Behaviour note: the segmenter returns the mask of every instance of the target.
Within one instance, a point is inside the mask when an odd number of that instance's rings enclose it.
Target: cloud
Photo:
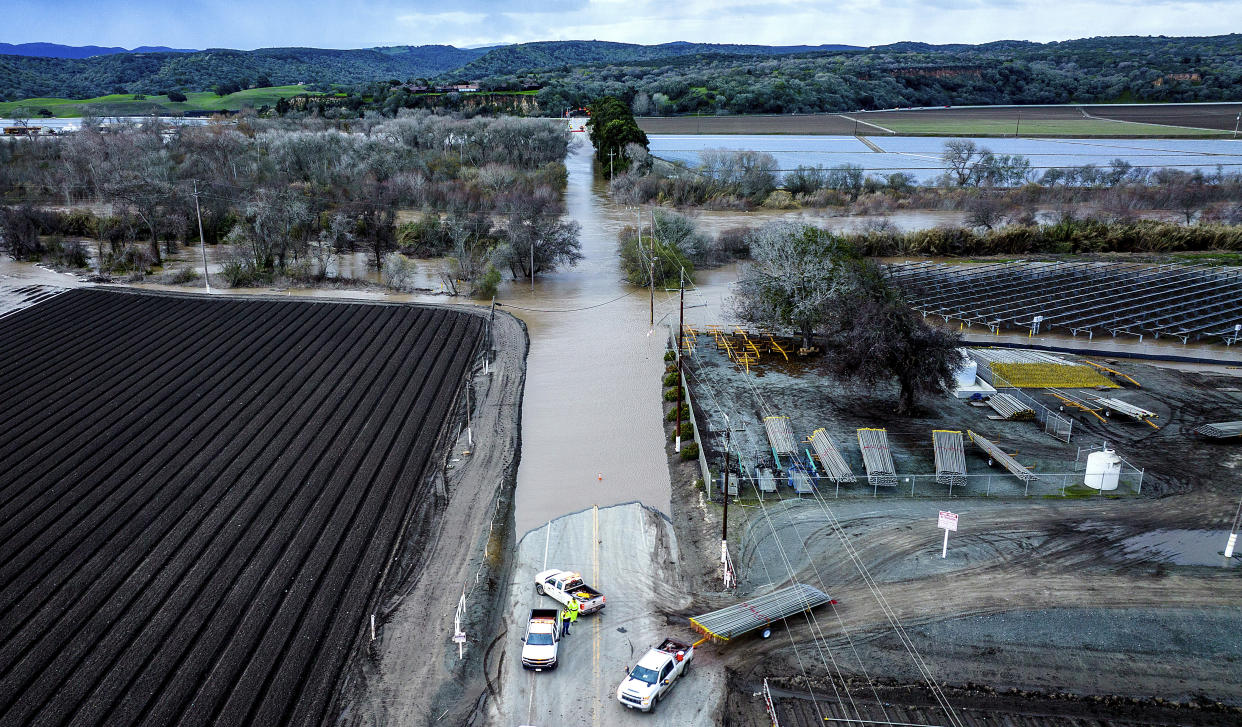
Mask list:
[[[15,43],[37,41],[96,45],[248,48],[282,46],[354,48],[382,45],[454,44],[459,46],[543,40],[594,39],[648,44],[675,41],[793,45],[833,43],[875,45],[907,40],[935,43],[976,43],[1004,39],[1045,41],[1104,35],[1211,35],[1242,26],[1242,3],[1231,0],[1069,0],[1051,5],[1045,0],[839,0],[831,4],[818,0],[526,0],[355,0],[347,6],[325,0],[200,0],[191,4],[158,0],[51,0],[10,4],[1,40]]]

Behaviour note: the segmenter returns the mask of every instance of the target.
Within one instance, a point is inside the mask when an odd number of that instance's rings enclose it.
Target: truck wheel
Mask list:
[[[539,595],[545,595],[545,589],[541,583],[535,583],[535,589]]]

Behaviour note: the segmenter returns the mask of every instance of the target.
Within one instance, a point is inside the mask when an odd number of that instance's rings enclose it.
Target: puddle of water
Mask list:
[[[1225,559],[1222,553],[1228,537],[1227,532],[1211,530],[1163,529],[1129,537],[1121,541],[1120,545],[1127,556],[1161,561],[1179,565],[1227,566],[1236,567],[1239,561],[1239,557]]]

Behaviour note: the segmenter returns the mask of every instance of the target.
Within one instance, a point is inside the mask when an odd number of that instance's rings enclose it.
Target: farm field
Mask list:
[[[81,117],[87,113],[98,115],[140,115],[152,113],[166,114],[193,111],[234,111],[246,107],[274,106],[279,98],[288,98],[308,93],[302,85],[283,86],[249,89],[221,97],[212,92],[186,92],[186,102],[173,102],[163,95],[149,95],[138,101],[130,94],[116,94],[88,99],[32,98],[9,102],[0,102],[0,117],[10,116],[16,108],[25,108],[32,114],[31,124],[38,122],[37,111],[47,109],[57,118]]]
[[[1101,105],[1084,107],[1087,113],[1093,116],[1123,121],[1132,121],[1153,124],[1170,124],[1215,129],[1232,133],[1237,126],[1237,115],[1242,112],[1242,102],[1228,104],[1179,104],[1157,105]]]
[[[974,136],[1135,137],[1192,137],[1230,135],[1242,104],[1171,104],[1167,105],[1098,105],[966,107],[880,111],[833,114],[729,116],[644,117],[637,120],[647,134],[772,134],[885,136],[889,135]]]
[[[1192,110],[1182,110],[1182,126],[1172,126],[1149,123],[1141,110],[1133,111],[1126,120],[1117,120],[1093,113],[1089,115],[1079,106],[1060,106],[1056,107],[1005,107],[926,109],[870,112],[846,115],[851,118],[872,123],[897,134],[918,135],[1051,136],[1089,137],[1093,136],[1126,137],[1212,136],[1220,134],[1218,130],[1189,126],[1199,118]],[[879,129],[870,129],[868,133],[883,134]],[[1101,113],[1109,110],[1106,106]]]
[[[380,596],[399,535],[430,494],[421,490],[438,441],[480,339],[481,316],[428,307],[138,294],[79,288],[0,319],[0,371],[14,386],[0,404],[0,653],[0,723],[62,725],[191,724],[318,724],[330,713],[340,680]]]

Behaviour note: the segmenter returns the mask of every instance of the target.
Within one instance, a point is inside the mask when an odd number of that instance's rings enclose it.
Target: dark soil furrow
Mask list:
[[[0,448],[0,497],[5,503],[0,542],[0,723],[57,725],[227,723],[236,715],[268,723],[320,721],[354,648],[395,537],[415,505],[432,497],[422,476],[480,334],[475,315],[425,307],[230,299],[120,293],[96,289],[68,292],[11,315],[0,325],[0,369],[28,383],[0,403],[0,429],[11,422]]]
[[[368,608],[376,602],[381,584],[366,574],[382,569],[390,551],[390,538],[382,535],[398,532],[416,503],[413,497],[416,483],[427,468],[427,457],[421,453],[430,451],[442,426],[440,421],[423,417],[415,438],[395,443],[384,455],[380,475],[389,481],[391,506],[380,511],[372,536],[361,538],[350,530],[355,546],[366,548],[358,558],[359,566],[340,573],[349,580],[345,587],[335,591],[335,601],[329,606],[333,617],[317,639],[301,639],[291,643],[285,660],[310,665],[296,682],[297,671],[284,668],[271,674],[267,697],[260,712],[254,715],[254,722],[273,720],[283,723],[321,723],[331,699],[332,685],[338,682],[343,662],[317,661],[307,658],[309,644],[318,642],[326,649],[337,649],[344,655],[362,633]],[[447,384],[463,380],[468,373],[473,356],[461,356],[463,347],[472,350],[479,326],[477,321],[467,321],[474,332],[463,337],[428,411],[449,413],[461,387]],[[306,698],[295,703],[278,695],[294,693],[307,694]],[[321,602],[334,594],[333,590],[321,587],[316,595]],[[403,433],[410,428],[408,419],[400,425]],[[317,612],[313,604],[304,614]],[[305,633],[307,623],[295,633]],[[406,458],[398,458],[402,449]]]
[[[15,381],[27,381],[29,385],[21,388],[12,399],[13,414],[0,422],[0,436],[4,437],[0,452],[0,461],[11,467],[4,459],[25,448],[27,440],[39,432],[33,427],[44,418],[64,416],[98,406],[106,406],[115,400],[114,392],[103,384],[101,379],[120,376],[130,372],[143,353],[160,352],[159,348],[143,347],[143,351],[134,350],[145,340],[174,340],[180,332],[167,330],[177,317],[163,318],[170,312],[175,317],[177,310],[189,310],[185,301],[173,301],[152,312],[154,330],[119,329],[96,337],[89,331],[70,325],[56,343],[49,360],[35,362],[8,375]],[[91,357],[92,347],[106,345],[112,354],[107,359]],[[48,376],[48,365],[67,373],[66,379]],[[23,343],[25,351],[38,352],[39,342]],[[27,411],[27,404],[38,401],[42,411]],[[58,406],[63,401],[73,402],[69,407]]]
[[[0,336],[8,340],[23,340],[28,345],[21,355],[0,362],[0,378],[8,377],[23,367],[34,356],[48,356],[62,343],[76,340],[66,336],[67,332],[80,327],[81,321],[94,321],[91,332],[103,335],[125,329],[125,321],[128,314],[121,309],[114,309],[107,299],[92,295],[90,290],[72,290],[39,305],[40,316],[11,315],[0,321]],[[105,310],[116,313],[116,318],[99,317],[99,313]],[[143,300],[127,301],[132,306],[143,305]],[[177,301],[162,301],[163,305],[174,305]]]
[[[213,347],[219,353],[210,358],[200,359],[188,373],[188,378],[168,383],[153,394],[151,404],[164,407],[161,416],[155,419],[140,411],[132,411],[113,427],[114,435],[98,434],[96,449],[106,447],[118,451],[110,458],[101,462],[78,452],[58,463],[58,469],[21,481],[35,484],[30,489],[41,493],[28,507],[30,513],[15,511],[9,526],[39,535],[32,548],[18,538],[8,539],[6,530],[3,538],[8,556],[0,562],[0,584],[7,584],[12,573],[26,566],[22,555],[47,559],[75,544],[63,532],[93,532],[95,528],[83,525],[81,518],[90,516],[99,521],[113,515],[113,511],[101,507],[125,481],[142,467],[159,469],[167,459],[182,454],[182,450],[170,445],[175,437],[191,441],[196,429],[185,430],[190,423],[207,424],[212,420],[203,416],[203,411],[241,403],[243,399],[229,400],[221,395],[235,385],[230,366],[222,365],[210,376],[205,375],[218,359],[226,362],[235,347],[240,353],[234,364],[242,367],[261,360],[268,346],[247,348],[242,337]],[[202,389],[193,393],[198,399],[188,406],[177,407],[196,377],[203,380]],[[276,372],[262,367],[251,367],[249,375],[277,376]],[[254,318],[261,323],[275,311],[256,311]],[[59,470],[80,462],[71,475],[57,475]],[[9,602],[0,595],[0,608],[8,608]],[[62,509],[65,502],[73,504],[70,510]],[[53,457],[41,460],[45,467]],[[111,498],[114,507],[122,504]]]
[[[256,582],[262,596],[249,601],[247,608],[236,614],[235,635],[217,655],[213,671],[208,674],[194,700],[198,707],[194,714],[181,717],[193,722],[212,717],[232,689],[239,688],[253,692],[257,691],[262,678],[248,679],[237,671],[246,667],[250,658],[276,658],[278,654],[257,654],[253,651],[259,643],[272,637],[267,632],[267,625],[272,614],[287,594],[298,595],[298,575],[310,555],[325,542],[339,536],[342,525],[333,518],[346,517],[361,497],[371,496],[371,482],[360,479],[352,487],[324,489],[321,498],[314,503],[307,518],[296,524],[281,542],[271,542],[267,547],[280,550],[276,569],[249,569],[247,575]],[[344,456],[330,466],[333,471],[323,473],[326,477],[353,483],[358,461],[365,453],[367,443],[359,444],[356,431],[343,445]],[[435,356],[421,356],[416,370],[403,380],[417,392],[424,386],[435,385],[437,372],[431,368]],[[391,411],[395,397],[390,391],[383,391],[389,400],[383,403],[384,411]],[[369,417],[364,406],[357,413],[363,424]],[[392,436],[392,432],[380,433],[376,430],[373,436]],[[372,428],[380,429],[378,421]]]
[[[42,384],[24,388],[22,398],[14,398],[15,411],[22,412],[27,402],[38,401],[42,410],[25,416],[19,414],[10,420],[4,444],[0,449],[0,461],[6,466],[17,466],[30,451],[31,443],[63,430],[65,420],[99,408],[111,414],[126,397],[141,396],[148,392],[135,387],[154,384],[146,379],[150,372],[160,370],[168,356],[177,356],[183,360],[189,355],[205,356],[208,352],[174,348],[166,344],[195,332],[205,340],[210,340],[212,316],[209,309],[190,307],[183,302],[182,307],[169,308],[153,331],[143,330],[123,331],[91,343],[86,342],[87,331],[74,332],[75,339],[81,335],[81,343],[74,344],[88,349],[103,345],[115,349],[114,356],[87,361],[81,358],[60,363],[69,373],[68,380],[45,376],[43,369],[35,368],[18,375]],[[177,373],[178,367],[168,367],[168,372]]]
[[[45,600],[25,609],[15,608],[8,610],[0,620],[7,628],[1,631],[14,647],[20,647],[24,640],[29,645],[47,627],[46,620],[53,614],[64,612],[71,625],[84,623],[90,611],[75,617],[71,606],[86,588],[106,589],[106,582],[101,586],[99,573],[103,569],[105,574],[117,571],[126,562],[118,560],[116,547],[106,548],[111,540],[121,543],[121,547],[131,549],[163,531],[159,528],[169,528],[181,514],[172,504],[189,499],[197,491],[187,486],[177,493],[178,498],[164,498],[165,505],[158,505],[149,497],[145,499],[129,496],[135,507],[144,506],[152,513],[151,519],[138,521],[128,517],[111,520],[113,528],[126,527],[118,538],[109,538],[111,532],[96,527],[81,528],[90,539],[87,545],[94,545],[94,549],[85,554],[81,547],[75,554],[63,559],[79,565],[72,572],[59,574],[56,590],[44,598],[62,594],[60,599],[49,604]],[[165,448],[168,453],[181,455],[186,462],[195,451],[184,448],[209,424],[218,420],[224,427],[236,427],[247,418],[236,416],[243,399],[234,399],[232,409],[225,408],[229,401],[222,398],[205,397],[203,401],[212,404],[208,414],[192,420],[198,427],[188,430],[171,427],[163,431],[180,432],[180,440]],[[185,464],[180,468],[160,468],[161,478],[152,479],[152,487],[173,482]],[[65,584],[76,573],[84,573],[84,577],[96,579],[68,592],[62,590]],[[14,623],[24,612],[43,621],[42,629],[37,623]],[[134,488],[123,489],[123,483],[129,479],[130,473],[125,473],[120,480],[122,492],[133,492]],[[199,437],[200,446],[210,446],[213,436]],[[71,628],[67,633],[57,629],[54,633],[66,639],[72,632]],[[96,605],[99,600],[87,597],[83,603]],[[251,375],[256,375],[265,369],[254,368]],[[183,414],[184,419],[194,413],[192,409]],[[287,329],[296,334],[298,330],[295,325]],[[262,381],[254,391],[263,391]],[[237,438],[238,446],[247,440]],[[52,569],[41,567],[34,572]],[[205,466],[209,463],[205,461],[198,464]],[[10,639],[10,631],[16,632]],[[79,642],[74,646],[86,646]],[[269,395],[280,395],[278,391]]]
[[[188,624],[176,622],[188,608],[202,609],[218,595],[201,591],[222,563],[231,568],[243,558],[235,549],[241,540],[229,539],[228,532],[255,530],[255,522],[278,522],[285,507],[284,499],[270,508],[266,501],[278,479],[265,477],[299,427],[293,414],[301,414],[288,403],[303,400],[300,396],[290,397],[281,392],[256,419],[262,423],[285,422],[274,441],[253,446],[231,461],[249,462],[248,471],[225,477],[223,462],[197,478],[208,485],[206,496],[181,521],[195,524],[177,528],[157,547],[160,553],[175,550],[171,563],[161,573],[149,568],[153,582],[125,583],[125,589],[136,601],[125,608],[126,619],[115,624],[96,650],[104,654],[116,654],[114,662],[134,661],[141,664],[166,651],[173,656],[183,645]],[[78,677],[57,696],[57,709],[70,714],[77,701],[69,695],[84,696],[99,676],[114,668],[112,662]],[[390,319],[383,314],[375,321],[367,321],[364,308],[339,323],[366,332],[362,344],[383,332]],[[299,393],[308,397],[328,395],[319,371],[308,368],[309,378]],[[321,374],[334,381],[337,374],[355,374],[369,362],[367,358],[351,360],[352,372],[326,371]],[[113,669],[112,679],[122,679],[122,675],[137,675],[141,668]],[[159,644],[175,624],[178,644]],[[234,521],[239,503],[262,500],[264,505],[247,507]],[[349,351],[327,351],[335,364],[348,357]],[[110,691],[106,686],[95,690],[114,697],[124,691],[114,685]],[[218,589],[225,589],[229,577],[227,573],[217,583]],[[198,560],[175,556],[186,553],[200,553]],[[295,490],[277,491],[288,497]]]

